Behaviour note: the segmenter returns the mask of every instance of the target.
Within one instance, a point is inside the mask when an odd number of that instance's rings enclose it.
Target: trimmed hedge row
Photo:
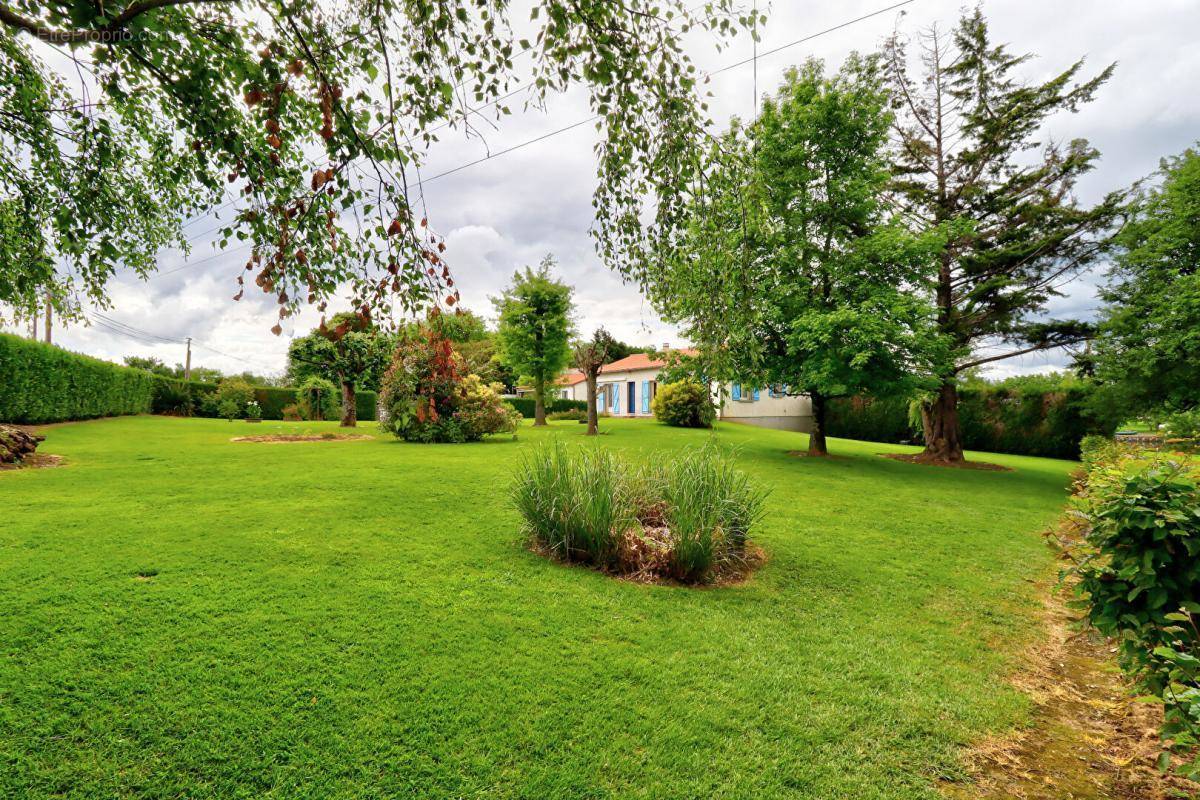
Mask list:
[[[1085,385],[1049,392],[1004,388],[963,388],[959,390],[959,414],[964,447],[971,450],[1072,459],[1079,458],[1079,442],[1087,434],[1111,436],[1120,422],[1116,417],[1102,418],[1088,404],[1094,389]],[[922,438],[920,430],[909,427],[908,401],[894,398],[879,399],[855,397],[836,400],[829,404],[827,425],[829,436],[895,443],[919,443]]]
[[[155,375],[152,407],[153,413],[184,415],[189,413],[196,416],[208,416],[201,409],[201,401],[207,395],[216,393],[218,384],[190,381]],[[298,403],[297,393],[295,388],[255,386],[254,398],[262,410],[262,419],[281,421],[284,417],[284,407]],[[359,390],[356,394],[356,412],[358,420],[376,420],[377,395],[373,392]]]
[[[562,399],[552,399],[546,403],[545,410],[547,414],[564,411],[579,410],[586,411],[587,405],[585,401]],[[519,398],[506,398],[506,402],[514,406],[524,418],[531,419],[535,417],[535,400],[529,396]]]
[[[217,392],[217,384],[171,378],[73,353],[60,348],[9,334],[0,334],[0,422],[35,424],[152,412],[158,414],[199,414],[202,397]],[[296,391],[290,388],[254,387],[255,398],[263,410],[263,419],[282,420],[284,406],[296,403]],[[376,393],[357,392],[356,403],[358,420],[376,419]]]
[[[9,334],[0,334],[0,421],[24,424],[39,424],[100,417],[144,413],[151,410],[152,375],[145,371],[131,369]]]

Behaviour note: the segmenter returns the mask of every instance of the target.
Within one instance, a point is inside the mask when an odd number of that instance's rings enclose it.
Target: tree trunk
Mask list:
[[[588,372],[586,381],[587,409],[587,426],[586,435],[593,436],[598,434],[597,391],[597,379],[595,374]]]
[[[941,386],[937,395],[933,401],[923,404],[921,409],[925,443],[925,449],[921,457],[926,460],[941,462],[963,462],[963,450],[961,438],[957,404],[958,400],[956,386],[951,382],[946,382]]]
[[[813,423],[809,438],[808,456],[828,456],[826,437],[826,399],[824,395],[815,392],[810,394],[813,416]]]
[[[356,399],[355,388],[352,381],[342,380],[342,404],[341,427],[356,427],[357,421]]]
[[[545,382],[542,378],[535,382],[535,419],[534,426],[547,426],[544,398],[545,390]]]

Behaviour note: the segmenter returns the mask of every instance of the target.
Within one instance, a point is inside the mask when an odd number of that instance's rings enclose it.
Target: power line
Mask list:
[[[166,337],[136,327],[112,318],[98,312],[92,312],[92,322],[100,328],[146,345],[175,344],[179,345],[184,344],[185,340]],[[245,363],[260,369],[271,371],[276,369],[261,363],[224,352],[198,341],[193,340],[193,344],[208,350],[218,355]]]

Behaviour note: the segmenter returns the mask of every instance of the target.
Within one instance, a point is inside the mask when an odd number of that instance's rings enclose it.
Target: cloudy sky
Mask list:
[[[1102,153],[1101,165],[1078,188],[1083,201],[1092,201],[1153,171],[1162,155],[1177,153],[1200,138],[1200,52],[1194,37],[1200,26],[1200,4],[1192,0],[1148,0],[1142,3],[1090,0],[990,0],[983,5],[997,40],[1039,55],[1027,67],[1029,78],[1044,78],[1084,55],[1091,71],[1117,61],[1116,75],[1081,113],[1053,119],[1049,132],[1056,139],[1087,137]],[[635,287],[624,285],[597,260],[588,231],[592,222],[591,195],[594,186],[593,129],[586,125],[425,183],[430,224],[446,237],[449,258],[466,307],[490,316],[490,298],[501,290],[516,269],[553,253],[564,279],[575,287],[578,327],[587,333],[601,324],[623,340],[639,344],[684,344],[677,332],[657,318]],[[290,336],[305,334],[317,321],[312,311],[293,318],[281,338],[270,335],[274,307],[258,299],[231,302],[244,253],[219,254],[204,233],[216,224],[211,216],[188,225],[188,235],[198,237],[190,259],[172,251],[161,254],[159,274],[144,283],[126,275],[112,285],[110,317],[172,342],[149,343],[98,327],[75,326],[55,331],[55,341],[71,349],[114,360],[130,354],[154,355],[171,364],[183,360],[182,338],[194,337],[193,363],[232,371],[281,372]],[[896,26],[908,32],[931,24],[952,25],[961,6],[960,0],[918,0],[757,60],[758,95],[776,87],[785,68],[813,55],[835,67],[851,50],[871,50]],[[515,109],[481,139],[450,135],[429,152],[422,174],[430,177],[589,117],[583,95],[571,93],[552,99],[544,111]],[[769,16],[757,50],[764,52],[888,7],[888,0],[758,0]],[[717,75],[711,84],[714,119],[723,128],[731,115],[751,116],[756,103],[754,70],[749,64]],[[751,41],[744,35],[719,53],[711,40],[697,37],[686,44],[697,65],[710,71],[751,56]],[[1094,287],[1099,275],[1080,280],[1051,310],[1055,316],[1088,315],[1095,307]],[[996,366],[996,374],[1043,370],[1063,361],[1062,353],[1010,360]]]

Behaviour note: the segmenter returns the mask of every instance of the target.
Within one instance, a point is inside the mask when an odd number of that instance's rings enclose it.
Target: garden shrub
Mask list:
[[[575,410],[586,413],[586,401],[581,401],[557,398],[548,400],[545,405],[547,415],[554,413],[565,412]],[[505,401],[509,403],[525,418],[532,419],[535,415],[535,400],[529,396],[519,398],[509,398]]]
[[[262,418],[267,419],[283,419],[283,410],[286,405],[297,403],[297,390],[293,388],[277,387],[253,386],[253,400],[258,403],[262,411]]]
[[[248,420],[261,420],[263,417],[263,413],[262,408],[256,400],[252,400],[246,405],[245,412],[245,418]]]
[[[437,331],[425,327],[418,335],[408,337],[397,346],[392,362],[384,376],[380,400],[382,410],[380,427],[407,441],[457,443],[480,440],[485,435],[516,431],[522,416],[499,396],[499,385],[486,385],[478,376],[467,374],[464,360],[454,349],[452,343]]]
[[[1200,408],[1176,412],[1165,417],[1160,426],[1165,438],[1165,444],[1171,449],[1186,451],[1196,450],[1200,443]]]
[[[567,420],[576,421],[586,421],[586,409],[570,409],[568,410],[556,411],[547,413],[547,419],[553,421],[563,421]]]
[[[829,400],[826,406],[826,432],[828,436],[868,441],[906,444],[921,441],[919,414],[915,424],[910,412],[910,400],[906,397],[883,397],[856,396]]]
[[[282,419],[286,421],[299,421],[303,419],[298,405],[294,403],[283,406],[282,413]]]
[[[153,378],[154,385],[152,403],[152,413],[187,416],[194,414],[203,414],[201,409],[205,398],[216,393],[217,384],[197,381],[192,381],[155,374]],[[215,416],[215,404],[211,409],[209,416]]]
[[[748,545],[749,530],[761,515],[766,494],[754,487],[713,445],[676,457],[651,458],[643,467],[633,467],[600,447],[572,450],[558,440],[526,456],[511,487],[511,499],[524,520],[524,530],[538,549],[563,560],[584,563],[618,574],[675,579],[687,583],[702,583],[743,571],[751,561]]]
[[[150,412],[153,393],[153,379],[149,372],[121,366],[70,352],[54,346],[0,333],[0,421],[24,424],[35,424]]]
[[[254,389],[246,380],[239,378],[224,378],[218,383],[214,392],[203,399],[201,406],[206,413],[213,411],[215,416],[227,419],[245,418],[247,405],[254,400]]]
[[[1121,663],[1140,689],[1163,704],[1165,712],[1162,736],[1172,750],[1194,754],[1183,772],[1200,777],[1200,759],[1194,756],[1200,740],[1200,564],[1200,482],[1195,465],[1184,458],[1105,447],[1094,441],[1085,441],[1084,452],[1090,467],[1083,496],[1075,501],[1077,515],[1085,522],[1085,541],[1071,554],[1076,564],[1067,574],[1073,576],[1090,624],[1118,642]],[[1169,751],[1164,751],[1163,765],[1169,763]]]
[[[303,419],[316,421],[329,420],[337,420],[340,416],[340,391],[328,380],[315,376],[309,376],[295,391],[296,403]]]
[[[243,416],[244,410],[242,406],[234,399],[230,397],[219,399],[218,406],[218,414],[221,418],[232,420]]]
[[[680,427],[705,428],[711,427],[716,417],[716,411],[708,389],[700,382],[685,380],[681,382],[661,384],[652,402],[652,410],[656,419],[668,425]]]

